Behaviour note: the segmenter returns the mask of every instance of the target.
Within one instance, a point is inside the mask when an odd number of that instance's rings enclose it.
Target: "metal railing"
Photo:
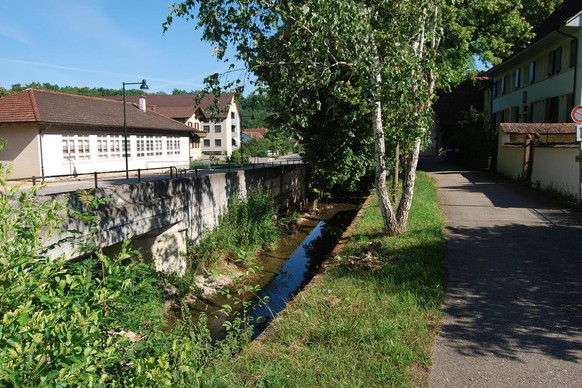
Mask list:
[[[31,181],[33,186],[36,186],[39,180],[43,183],[47,183],[47,180],[56,179],[72,179],[77,179],[83,176],[92,176],[94,180],[94,184],[95,188],[98,188],[99,175],[100,176],[126,173],[126,170],[117,170],[115,171],[103,171],[99,172],[67,174],[43,176],[39,177],[35,176],[12,179],[6,179],[10,182],[24,182]],[[137,173],[137,177],[138,183],[141,182],[141,173],[145,171],[169,170],[170,179],[178,176],[178,168],[175,166],[168,166],[166,167],[139,169],[128,170],[129,173]]]
[[[173,166],[127,170],[131,174],[133,173],[135,178],[130,177],[129,179],[136,179],[139,184],[142,180],[142,173],[161,170],[169,172],[158,176],[168,174],[170,179],[181,177],[190,174],[197,176],[202,172],[207,171],[226,171],[230,172],[234,170],[249,169],[257,169],[278,166],[303,164],[303,160],[284,160],[268,162],[241,164],[243,163],[218,163],[214,164],[210,163],[206,165],[187,168],[180,168]],[[103,181],[109,179],[119,179],[128,180],[124,177],[115,177],[114,174],[125,174],[126,170],[117,170],[115,171],[99,171],[88,173],[64,174],[59,175],[41,176],[40,177],[34,176],[21,178],[9,179],[6,181],[13,182],[31,182],[33,186],[37,186],[40,181],[43,184],[72,182],[73,179],[77,180],[81,177],[92,177],[94,182],[94,189],[99,188],[99,180]],[[149,178],[153,177],[150,174]]]

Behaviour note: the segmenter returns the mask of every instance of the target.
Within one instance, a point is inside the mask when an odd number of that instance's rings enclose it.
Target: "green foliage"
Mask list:
[[[192,270],[195,270],[198,265],[208,266],[220,259],[225,257],[237,262],[243,262],[247,264],[251,262],[257,249],[270,245],[278,238],[279,232],[276,220],[276,211],[272,196],[268,192],[261,190],[248,191],[244,199],[235,194],[230,200],[227,211],[222,215],[216,228],[201,238],[198,244],[190,243],[188,248],[188,260]]]
[[[252,94],[247,97],[240,97],[238,102],[241,118],[241,128],[243,129],[269,127],[268,119],[273,113],[266,96],[257,94]]]
[[[18,187],[10,188],[6,185],[7,169],[0,164],[0,308],[0,385],[101,385],[112,381],[112,374],[123,360],[123,351],[128,345],[126,338],[118,333],[120,328],[138,330],[159,327],[163,319],[161,310],[141,310],[132,303],[160,295],[155,286],[156,279],[151,268],[137,262],[135,255],[126,244],[117,256],[110,258],[97,251],[92,259],[77,263],[67,263],[64,257],[50,259],[46,242],[59,233],[64,214],[62,204],[54,200],[39,201],[34,198],[35,189],[19,191]]]
[[[459,122],[455,128],[455,131],[450,141],[452,148],[459,149],[462,155],[469,159],[476,159],[495,155],[497,150],[497,135],[487,127],[483,113],[477,111],[471,107],[471,111],[467,113],[465,119]],[[465,161],[470,162],[470,160]]]
[[[324,276],[304,290],[301,296],[285,309],[271,325],[268,336],[242,351],[236,359],[211,363],[202,377],[201,385],[214,386],[356,387],[364,385],[372,387],[426,387],[432,345],[439,323],[444,293],[445,274],[442,260],[444,251],[443,219],[434,185],[426,175],[420,172],[408,232],[401,236],[388,238],[382,235],[382,217],[375,203],[369,205],[362,218],[358,218],[337,266],[329,267]]]
[[[51,259],[48,255],[49,247],[44,243],[57,235],[67,213],[61,203],[53,200],[42,201],[35,197],[35,188],[28,191],[7,187],[8,170],[0,163],[0,386],[196,386],[204,370],[212,361],[229,359],[250,340],[250,329],[240,318],[232,324],[224,340],[217,342],[211,339],[203,316],[195,325],[186,306],[171,330],[162,329],[166,324],[159,280],[152,266],[144,264],[138,254],[129,247],[129,242],[124,243],[119,254],[109,257],[100,252],[99,239],[82,247],[91,254],[89,258],[76,262],[66,261],[64,256]],[[94,234],[99,234],[99,223],[94,210],[104,202],[86,193],[79,193],[86,211],[72,213],[92,225]],[[248,224],[256,221],[255,213],[238,208],[237,212],[229,217],[243,225],[247,233],[254,233]],[[273,206],[265,195],[248,201],[254,210],[268,212]],[[255,236],[243,236],[240,241],[247,243],[254,241]],[[0,151],[6,142],[0,141]]]
[[[59,92],[93,97],[110,96],[118,96],[122,94],[122,89],[101,88],[103,87],[96,88],[69,86],[60,86],[55,84],[35,82],[31,82],[25,85],[19,84],[13,84],[7,92],[10,93],[17,92],[29,88],[40,89]],[[144,90],[127,89],[126,92],[127,95],[144,95]],[[0,97],[2,94],[0,91]]]

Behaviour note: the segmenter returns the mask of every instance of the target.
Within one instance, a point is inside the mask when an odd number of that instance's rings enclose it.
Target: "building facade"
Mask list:
[[[536,36],[528,47],[513,56],[484,74],[490,81],[490,87],[485,90],[485,111],[490,114],[491,123],[497,128],[500,123],[505,122],[538,123],[542,122],[553,123],[561,123],[570,121],[570,110],[581,103],[582,77],[580,66],[582,62],[582,1],[565,1],[536,31]]]
[[[127,163],[130,170],[174,166],[188,166],[191,160],[201,157],[201,138],[205,135],[197,133],[190,127],[158,113],[144,109],[134,103],[125,103],[126,131],[123,125],[124,113],[123,102],[31,89],[0,98],[0,139],[6,140],[6,147],[0,154],[0,162],[11,165],[13,178],[23,178],[111,171],[124,171]],[[125,148],[126,137],[128,153],[126,159]]]
[[[209,93],[197,102],[197,94],[155,95],[145,95],[147,109],[165,115],[183,123],[196,131],[204,132],[206,136],[201,145],[202,156],[221,156],[230,157],[233,151],[240,147],[241,137],[240,114],[233,93],[223,93],[217,98]],[[127,101],[138,103],[139,96],[127,96]],[[110,98],[120,100],[120,96]]]
[[[582,102],[582,2],[578,0],[567,0],[543,23],[535,31],[536,35],[528,47],[518,52],[499,65],[484,74],[490,81],[485,91],[485,112],[488,116],[491,129],[498,133],[497,162],[497,171],[504,175],[531,183],[535,187],[554,190],[570,195],[580,197],[582,192],[580,179],[582,168],[576,158],[580,153],[580,145],[576,140],[576,127],[571,117],[571,110]]]

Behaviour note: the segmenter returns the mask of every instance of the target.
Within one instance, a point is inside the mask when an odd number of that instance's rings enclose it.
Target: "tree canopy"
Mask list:
[[[235,58],[257,77],[257,87],[266,87],[276,123],[293,133],[304,142],[307,158],[312,164],[319,182],[328,185],[357,182],[375,167],[375,183],[388,234],[404,232],[414,184],[416,165],[421,144],[427,137],[436,89],[445,88],[461,80],[477,56],[496,64],[531,37],[531,27],[525,17],[523,4],[533,19],[541,14],[541,1],[499,0],[386,0],[382,1],[328,0],[293,2],[273,2],[265,0],[188,0],[174,5],[163,28],[168,28],[175,16],[196,19],[205,39],[215,44],[217,57],[225,59],[227,50],[233,49]],[[391,162],[399,160],[396,154],[387,157],[386,146],[390,149],[401,149],[405,158],[402,195],[397,210],[386,193],[386,174]],[[210,88],[219,88],[219,75],[208,77]],[[240,87],[239,81],[226,86]]]

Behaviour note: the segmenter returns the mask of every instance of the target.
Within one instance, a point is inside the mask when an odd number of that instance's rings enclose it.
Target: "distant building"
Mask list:
[[[202,154],[207,155],[220,155],[231,156],[232,152],[240,147],[241,137],[240,116],[233,93],[222,93],[217,100],[214,95],[209,94],[203,97],[199,104],[196,104],[196,94],[156,95],[149,95],[145,96],[147,109],[164,115],[188,125],[196,131],[205,131],[206,136],[202,144]],[[126,101],[137,103],[139,96],[126,96]],[[122,96],[106,97],[107,98],[121,100]],[[216,111],[213,117],[213,110]]]
[[[268,131],[268,129],[266,128],[252,128],[250,129],[246,129],[242,131],[242,142],[247,142],[251,140],[252,139],[263,139]]]
[[[7,140],[7,146],[0,154],[0,162],[12,165],[13,171],[11,177],[16,178],[125,170],[125,149],[123,121],[123,102],[108,99],[88,97],[33,89],[23,91],[0,98],[0,138]],[[151,110],[146,110],[142,100],[142,106],[130,102],[126,103],[126,118],[128,138],[128,163],[130,169],[188,165],[190,160],[200,158],[202,133],[198,133],[191,127]]]
[[[484,74],[489,80],[489,86],[485,91],[485,112],[488,116],[493,130],[498,131],[497,171],[512,178],[532,182],[538,187],[551,189],[578,196],[580,192],[579,162],[575,160],[579,153],[579,145],[576,141],[576,127],[570,116],[573,107],[582,104],[582,0],[567,0],[535,30],[536,36],[527,47]]]

